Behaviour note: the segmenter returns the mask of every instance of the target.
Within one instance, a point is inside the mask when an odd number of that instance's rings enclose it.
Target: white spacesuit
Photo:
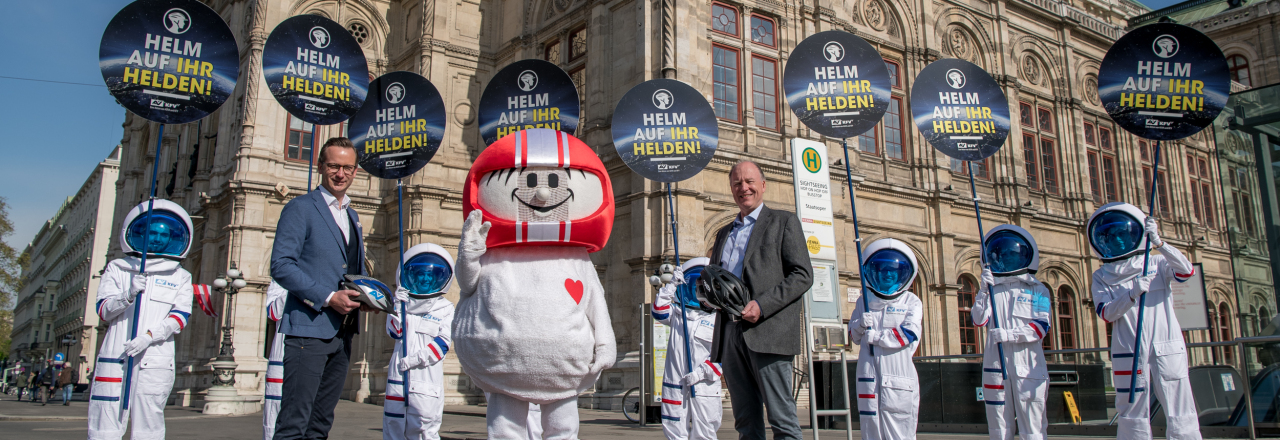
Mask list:
[[[662,405],[661,419],[664,433],[668,439],[715,439],[723,417],[723,408],[721,398],[721,369],[719,363],[710,362],[711,345],[714,333],[715,313],[701,310],[695,293],[696,281],[703,267],[710,263],[708,258],[700,257],[685,262],[675,274],[672,281],[661,288],[650,312],[656,321],[671,327],[667,347],[661,399]],[[686,357],[686,346],[684,330],[688,328],[690,356]],[[692,364],[692,374],[686,364]]]
[[[387,331],[397,342],[390,361],[384,406],[383,433],[384,439],[438,439],[443,413],[443,359],[448,353],[452,344],[451,327],[454,315],[454,305],[443,297],[453,282],[453,258],[441,247],[430,242],[412,246],[404,255],[404,263],[397,273],[396,310],[404,313],[404,318],[394,313],[388,314]],[[404,393],[406,377],[408,381],[408,394]]]
[[[1089,218],[1088,231],[1092,250],[1104,263],[1093,274],[1091,288],[1098,316],[1114,324],[1111,343],[1118,424],[1118,439],[1123,440],[1144,440],[1152,438],[1150,426],[1150,390],[1162,402],[1167,420],[1167,437],[1171,440],[1197,440],[1201,438],[1198,417],[1188,376],[1188,362],[1182,330],[1175,314],[1171,290],[1171,282],[1184,282],[1193,276],[1194,267],[1180,251],[1160,239],[1155,219],[1145,215],[1136,206],[1117,202],[1102,206]],[[1139,315],[1139,303],[1145,291],[1145,299],[1140,348],[1136,351],[1134,343]],[[1144,251],[1148,240],[1153,251],[1149,258],[1147,275],[1143,277]],[[1135,350],[1140,357],[1135,373],[1133,364]],[[1137,393],[1133,404],[1128,403],[1130,391]],[[1137,377],[1136,387],[1130,386],[1134,373]]]
[[[132,439],[164,439],[166,434],[163,411],[175,378],[174,336],[184,328],[190,315],[193,298],[191,275],[178,264],[190,249],[192,224],[186,212],[178,205],[166,200],[154,200],[154,210],[147,216],[148,202],[144,202],[130,211],[123,221],[121,247],[128,256],[109,262],[102,275],[98,291],[97,312],[102,322],[109,325],[101,346],[92,388],[88,413],[88,438],[93,439],[121,439],[132,416],[133,423]],[[147,253],[145,273],[141,273],[141,253],[135,249],[145,249]],[[126,374],[132,360],[132,374]],[[127,400],[128,409],[121,408]]]
[[[851,316],[849,326],[851,341],[860,346],[856,375],[856,388],[862,438],[868,440],[915,439],[920,397],[917,372],[911,359],[919,343],[922,319],[922,302],[910,289],[919,269],[913,253],[903,242],[893,239],[881,239],[870,244],[865,251],[861,272],[871,293],[866,295],[870,311],[865,311],[860,302]]]
[[[983,396],[985,400],[989,433],[992,440],[1011,440],[1016,431],[1023,440],[1045,439],[1048,422],[1045,412],[1048,380],[1047,366],[1040,341],[1049,333],[1051,315],[1049,290],[1033,276],[1039,267],[1038,249],[1032,235],[1020,226],[1002,225],[989,231],[984,239],[985,260],[989,267],[983,269],[980,291],[976,293],[971,315],[974,325],[986,327],[988,336],[983,359]],[[1004,365],[1003,371],[998,343],[1003,343]],[[991,320],[993,302],[998,320]]]
[[[274,437],[275,428],[281,402],[284,372],[283,371],[283,355],[285,335],[277,331],[272,337],[272,344],[269,354],[263,405],[263,428],[264,440],[270,440]],[[283,315],[283,311],[288,291],[274,281],[268,286],[266,298],[268,318],[277,323]]]

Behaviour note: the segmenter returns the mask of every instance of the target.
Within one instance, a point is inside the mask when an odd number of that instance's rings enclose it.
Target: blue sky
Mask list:
[[[1171,6],[1185,1],[1187,0],[1138,0],[1138,2],[1152,9],[1152,10],[1156,10]]]
[[[15,233],[5,238],[5,242],[18,249],[25,247],[44,222],[53,215],[66,197],[74,194],[98,162],[105,158],[121,138],[125,111],[115,103],[105,88],[98,67],[98,46],[105,25],[129,0],[8,1],[5,13],[0,15],[0,41],[8,42],[0,51],[5,61],[0,67],[0,76],[90,84],[94,86],[49,83],[0,78],[0,96],[5,96],[0,111],[0,127],[6,135],[3,168],[9,171],[0,174],[0,195],[9,204],[9,215],[15,226]]]

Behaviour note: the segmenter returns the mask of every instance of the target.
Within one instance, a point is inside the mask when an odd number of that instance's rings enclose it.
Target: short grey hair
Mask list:
[[[755,168],[759,174],[762,180],[764,178],[763,171],[761,167],[755,162],[750,160],[742,160],[735,164],[730,170],[730,174],[732,174],[741,167],[745,165],[749,165]]]

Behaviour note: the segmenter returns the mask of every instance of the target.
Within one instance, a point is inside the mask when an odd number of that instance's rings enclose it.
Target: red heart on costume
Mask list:
[[[584,287],[583,283],[584,282],[570,279],[566,279],[564,285],[566,290],[575,301],[575,302],[580,304],[583,295]]]

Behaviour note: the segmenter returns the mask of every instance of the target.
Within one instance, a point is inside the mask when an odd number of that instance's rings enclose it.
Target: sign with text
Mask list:
[[[826,136],[845,138],[858,136],[878,124],[889,106],[891,79],[881,54],[862,38],[843,31],[825,31],[809,36],[797,45],[785,64],[783,82],[787,103],[800,120],[811,129]]]
[[[811,259],[836,261],[837,257],[831,196],[831,182],[829,176],[826,145],[806,139],[792,138],[793,171],[796,200],[796,214],[800,219],[807,246]]]
[[[411,175],[426,165],[436,153],[442,142],[446,123],[446,114],[441,94],[427,79],[413,72],[399,71],[383,75],[371,82],[369,90],[374,91],[365,101],[361,109],[351,119],[348,131],[356,148],[358,164],[366,171],[378,178],[397,179]]]
[[[1131,30],[1113,44],[1101,62],[1098,73],[1098,95],[1107,113],[1120,127],[1141,138],[1156,140],[1174,140],[1193,135],[1212,123],[1225,106],[1229,97],[1231,84],[1230,72],[1223,53],[1210,38],[1190,27],[1172,23],[1157,23]]]
[[[478,109],[478,123],[486,146],[509,134],[525,129],[548,128],[574,135],[579,122],[580,100],[577,89],[570,76],[554,63],[538,59],[528,59],[515,62],[498,71],[493,77],[482,93]]]
[[[338,23],[317,15],[307,14],[290,17],[277,25],[267,38],[262,55],[262,68],[270,93],[284,109],[297,118],[312,124],[329,125],[340,123],[355,115],[363,105],[369,86],[368,65],[362,49],[354,37]]]
[[[166,124],[181,124],[196,121],[215,111],[228,99],[235,87],[239,72],[239,55],[237,43],[227,24],[215,11],[196,0],[140,0],[127,5],[118,12],[107,25],[100,43],[99,60],[101,73],[109,91],[118,103],[134,114],[150,121]]]
[[[1171,295],[1174,311],[1182,330],[1205,330],[1211,328],[1208,312],[1208,303],[1203,274],[1203,263],[1194,263],[1194,275],[1185,282],[1175,282],[1171,284]]]
[[[913,121],[923,136],[934,148],[952,158],[965,161],[979,161],[994,154],[1004,145],[1010,128],[1010,119],[1008,102],[998,83],[985,71],[975,64],[959,59],[941,59],[930,64],[917,75],[910,96]]]
[[[709,103],[697,90],[685,83],[671,79],[654,79],[637,85],[627,92],[616,106],[611,123],[611,131],[617,153],[631,170],[650,180],[669,183],[682,181],[695,175],[705,167],[714,155],[718,144],[718,121]]]

